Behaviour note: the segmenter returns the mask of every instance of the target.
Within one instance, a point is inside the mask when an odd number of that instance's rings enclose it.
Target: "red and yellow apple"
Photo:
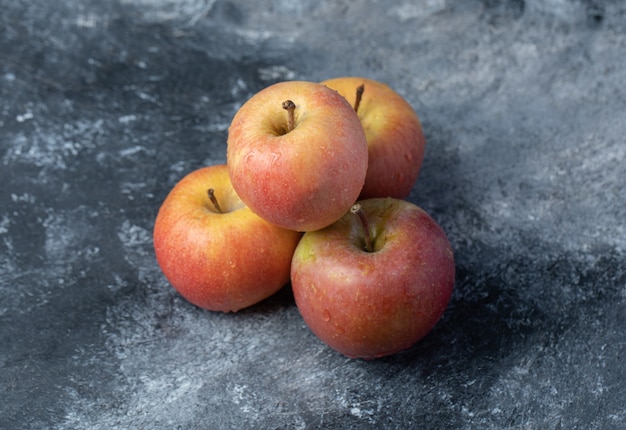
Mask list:
[[[315,335],[331,347],[349,357],[371,359],[392,354],[409,348],[426,335],[441,317],[450,299],[454,287],[455,269],[453,252],[445,232],[425,211],[409,201],[391,198],[373,198],[359,201],[352,210],[332,225],[320,230],[304,234],[294,253],[291,270],[291,281],[296,304],[305,322]]]
[[[366,179],[359,199],[378,197],[393,197],[402,199],[408,196],[419,175],[424,155],[425,139],[418,116],[410,104],[388,85],[371,79],[359,77],[337,77],[321,83],[337,91],[351,103],[361,122],[365,132],[369,150],[369,164]]]
[[[303,81],[284,81],[269,86],[259,91],[243,104],[234,117],[228,131],[227,160],[232,185],[243,202],[255,213],[273,224],[296,231],[308,231],[320,229],[339,219],[358,198],[366,177],[368,161],[368,149],[364,130],[352,106],[338,93],[321,84]]]
[[[274,294],[289,281],[291,258],[301,234],[275,226],[254,214],[239,198],[231,185],[226,164],[220,164],[199,169],[188,174],[175,185],[163,202],[156,217],[153,235],[156,258],[163,273],[172,286],[186,299],[195,305],[208,310],[228,312],[246,308]]]

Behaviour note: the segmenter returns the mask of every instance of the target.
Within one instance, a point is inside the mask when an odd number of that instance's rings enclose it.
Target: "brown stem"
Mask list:
[[[221,208],[215,195],[215,192],[213,188],[209,188],[208,190],[208,194],[209,198],[215,209],[218,213],[223,213],[222,209]]]
[[[362,227],[364,239],[364,250],[367,252],[373,252],[373,247],[371,238],[370,233],[369,223],[365,214],[360,204],[356,203],[351,208],[351,213],[356,214],[360,221]]]
[[[356,97],[354,107],[355,112],[358,112],[359,107],[362,99],[362,97],[364,90],[364,84],[362,84],[358,86],[356,90]]]
[[[282,108],[288,111],[288,123],[287,132],[289,132],[293,130],[295,126],[295,110],[296,106],[294,102],[290,100],[287,100],[282,103]]]

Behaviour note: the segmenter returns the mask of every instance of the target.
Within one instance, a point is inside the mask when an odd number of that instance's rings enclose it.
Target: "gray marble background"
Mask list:
[[[434,429],[626,429],[626,153],[626,7],[622,1],[543,0],[397,1],[175,0],[0,0],[0,429],[206,429],[411,428]],[[456,253],[458,283],[444,318],[427,338],[405,353],[375,361],[350,360],[327,348],[307,329],[297,311],[289,287],[259,305],[234,315],[201,311],[180,298],[162,276],[154,258],[151,235],[155,214],[168,191],[183,175],[203,165],[224,162],[227,128],[236,109],[256,91],[276,81],[295,79],[320,80],[342,75],[361,75],[387,82],[412,104],[421,118],[428,144],[423,169],[409,199],[427,210],[447,231]]]

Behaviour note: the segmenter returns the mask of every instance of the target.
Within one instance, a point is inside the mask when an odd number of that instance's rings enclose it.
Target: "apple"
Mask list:
[[[386,356],[409,348],[426,335],[441,317],[451,297],[455,278],[455,268],[453,252],[445,232],[423,209],[408,201],[392,198],[373,198],[359,201],[345,216],[326,228],[304,234],[294,253],[291,269],[291,282],[296,305],[305,322],[315,335],[332,348],[351,358],[371,359]]]
[[[319,83],[303,81],[284,81],[269,86],[256,93],[237,110],[228,129],[227,162],[233,187],[244,203],[255,213],[273,224],[296,231],[308,231],[320,229],[334,222],[344,214],[358,198],[364,183],[368,164],[368,150],[364,130],[352,106],[338,93]]]
[[[272,295],[289,282],[291,258],[302,233],[280,228],[258,217],[245,206],[232,187],[225,163],[201,168],[188,174],[175,185],[163,202],[156,217],[153,234],[154,246],[157,262],[168,281],[185,299],[197,306],[214,311],[233,312],[250,306]]]
[[[323,81],[322,84],[337,91],[349,101],[353,101],[353,106],[361,122],[365,132],[369,150],[369,163],[367,175],[359,199],[378,197],[392,197],[403,199],[408,196],[419,175],[424,155],[425,139],[418,116],[410,104],[401,96],[386,84],[371,79],[359,77],[339,77]]]

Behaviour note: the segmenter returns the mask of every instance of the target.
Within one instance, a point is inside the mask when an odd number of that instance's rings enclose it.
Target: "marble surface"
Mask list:
[[[175,0],[0,0],[0,428],[7,429],[181,429],[448,428],[471,429],[626,429],[626,143],[626,8],[621,1],[544,0],[397,1]],[[342,75],[363,75],[388,83],[412,104],[421,118],[428,144],[423,169],[409,199],[427,210],[448,233],[456,254],[457,280],[452,301],[436,328],[418,345],[398,355],[374,361],[350,360],[327,348],[303,324],[288,286],[267,301],[234,315],[201,311],[180,298],[164,279],[154,259],[151,234],[155,215],[167,192],[183,175],[201,166],[225,161],[226,130],[236,109],[256,91],[278,80],[319,80]]]

